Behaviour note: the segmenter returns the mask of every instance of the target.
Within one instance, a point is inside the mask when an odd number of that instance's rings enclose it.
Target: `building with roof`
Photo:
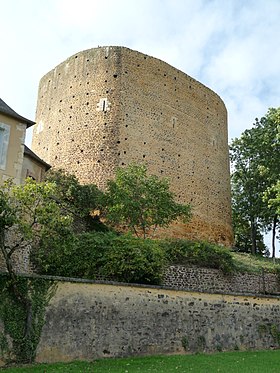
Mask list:
[[[0,98],[0,185],[4,181],[11,178],[17,184],[23,183],[26,177],[31,177],[36,180],[41,181],[43,178],[44,174],[51,166],[42,160],[24,144],[26,132],[26,129],[34,125],[34,122],[18,114]]]

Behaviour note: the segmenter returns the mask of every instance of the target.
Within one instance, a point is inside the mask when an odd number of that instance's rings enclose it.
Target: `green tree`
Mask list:
[[[269,207],[271,207],[275,210],[278,215],[280,215],[280,181],[279,181],[269,189],[266,192],[264,196],[265,201],[267,201]]]
[[[23,333],[23,340],[29,345],[33,338],[33,311],[32,302],[29,292],[23,291],[20,285],[21,281],[18,277],[14,268],[14,256],[18,251],[26,249],[35,248],[45,238],[56,238],[59,236],[62,241],[68,238],[71,233],[70,226],[72,222],[72,217],[67,213],[62,213],[61,208],[53,197],[56,195],[56,188],[55,184],[50,182],[38,183],[32,180],[28,179],[25,185],[14,185],[9,181],[4,183],[0,188],[0,249],[4,259],[9,279],[9,286],[14,295],[23,309],[26,315],[25,329]]]
[[[74,221],[73,224],[75,231],[92,230],[106,230],[106,227],[99,221],[99,214],[103,194],[95,184],[88,184],[84,185],[80,184],[76,176],[68,173],[62,169],[54,170],[50,169],[46,174],[46,181],[56,184],[56,198],[62,208],[72,213]]]
[[[178,204],[175,200],[175,195],[169,190],[169,183],[167,179],[161,179],[153,175],[148,175],[146,166],[132,164],[125,168],[118,168],[115,180],[108,181],[108,188],[105,197],[105,201],[106,219],[114,225],[125,225],[138,236],[145,238],[155,232],[158,227],[166,227],[173,221],[178,218],[182,218],[186,222],[190,217],[190,206]]]
[[[272,187],[278,183],[280,171],[280,159],[279,155],[280,149],[280,109],[269,109],[265,117],[256,120],[252,129],[244,131],[239,139],[234,139],[231,144],[230,151],[231,159],[233,167],[232,180],[233,214],[235,228],[240,227],[242,223],[246,229],[249,224],[250,230],[251,251],[254,255],[258,251],[257,238],[262,236],[261,231],[268,231],[272,230],[272,256],[275,256],[275,245],[276,231],[279,224],[279,216],[274,206],[267,202],[273,197],[272,192]],[[270,191],[270,198],[264,197],[267,196]],[[235,233],[239,232],[236,228]]]

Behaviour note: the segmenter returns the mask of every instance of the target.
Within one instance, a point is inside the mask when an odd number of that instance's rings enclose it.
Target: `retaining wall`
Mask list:
[[[264,349],[278,347],[277,338],[274,330],[279,330],[280,320],[280,299],[271,297],[242,296],[196,293],[156,288],[102,284],[68,283],[58,283],[57,292],[51,301],[46,313],[46,320],[38,347],[36,361],[41,362],[68,361],[79,359],[91,360],[96,358],[146,354],[176,353],[241,349]]]
[[[231,293],[240,294],[280,294],[280,282],[278,276],[273,273],[268,273],[264,271],[260,271],[260,273],[245,273],[235,272],[231,274],[225,274],[221,271],[217,269],[204,268],[184,266],[182,265],[174,265],[166,268],[163,284],[171,288],[192,291],[216,293],[223,293],[227,294]]]

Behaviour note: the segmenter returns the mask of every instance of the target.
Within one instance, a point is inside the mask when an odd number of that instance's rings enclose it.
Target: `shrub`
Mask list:
[[[71,240],[58,241],[48,240],[47,238],[41,242],[40,248],[32,253],[32,260],[39,272],[43,274],[71,277],[94,279],[99,272],[99,268],[104,261],[105,252],[110,249],[112,240],[115,234],[111,232],[93,232],[89,233],[83,233],[78,235],[72,236]]]
[[[118,281],[151,284],[159,284],[160,282],[165,261],[164,252],[157,241],[138,239],[129,234],[119,235],[112,232],[91,232],[79,234],[73,237],[71,241],[57,242],[49,242],[45,240],[38,251],[33,254],[33,261],[41,273],[50,275],[54,275],[92,279],[96,279],[99,275]]]
[[[114,278],[116,280],[128,282],[148,284],[160,284],[165,262],[166,262],[164,252],[160,246],[158,241],[147,239],[143,240],[143,239],[136,238],[129,234],[114,238],[111,249],[106,253],[105,264],[101,271],[106,275]]]
[[[202,241],[191,241],[176,239],[162,241],[162,247],[164,248],[167,258],[170,263],[196,265],[204,267],[213,268],[219,269],[226,273],[231,272],[234,268],[234,264],[232,256],[229,250],[220,246],[210,243]]]

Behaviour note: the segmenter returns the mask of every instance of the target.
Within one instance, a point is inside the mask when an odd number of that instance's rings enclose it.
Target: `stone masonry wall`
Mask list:
[[[218,95],[194,79],[164,62],[141,53],[122,47],[101,47],[80,52],[66,60],[44,76],[40,81],[36,119],[33,136],[32,149],[43,159],[54,167],[61,167],[77,175],[82,183],[96,183],[99,187],[104,188],[107,180],[114,177],[116,167],[127,165],[132,162],[147,164],[149,172],[170,179],[171,187],[179,202],[192,204],[193,210],[193,219],[189,224],[175,223],[168,229],[158,232],[162,236],[185,237],[191,239],[205,239],[232,245],[232,236],[228,146],[227,139],[227,113],[224,103]]]
[[[43,328],[40,341],[37,350],[37,362],[69,361],[79,359],[91,360],[96,358],[148,354],[175,353],[245,349],[264,349],[278,347],[277,341],[273,337],[273,331],[279,330],[280,322],[280,298],[267,298],[196,293],[162,289],[158,288],[97,284],[73,283],[59,283],[57,291],[46,311],[46,322]]]
[[[174,265],[166,268],[163,285],[176,289],[182,289],[180,290],[230,294],[228,293],[241,294],[280,294],[280,282],[278,277],[276,274],[263,272],[258,274],[248,273],[242,273],[224,274],[220,270],[207,268],[190,267],[179,265]]]

